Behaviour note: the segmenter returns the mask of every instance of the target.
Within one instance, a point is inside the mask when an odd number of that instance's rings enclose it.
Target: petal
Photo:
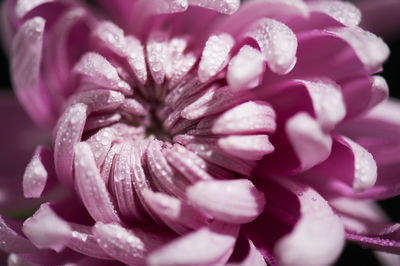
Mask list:
[[[232,223],[247,223],[253,220],[263,211],[265,203],[265,198],[263,193],[255,188],[251,181],[244,179],[240,179],[238,180],[203,181],[197,182],[193,185],[188,187],[187,192],[187,196],[191,203],[205,212],[211,215],[220,221]]]
[[[145,232],[137,229],[130,231],[116,224],[105,224],[97,221],[93,229],[93,233],[96,238],[98,243],[102,249],[112,257],[129,265],[144,265],[146,254],[160,246],[168,239],[156,233]]]
[[[325,13],[332,17],[341,23],[347,26],[356,26],[360,23],[361,19],[361,13],[359,9],[351,3],[347,2],[335,1],[328,1],[330,2],[322,1],[317,1],[307,4],[313,12],[314,11]]]
[[[168,53],[168,35],[166,32],[156,31],[152,32],[146,45],[147,59],[151,74],[156,84],[161,84],[164,80],[166,68],[166,64]]]
[[[189,4],[206,8],[217,11],[224,14],[232,14],[237,11],[240,5],[240,1],[238,0],[223,0],[219,1],[209,0],[188,0]]]
[[[274,111],[270,105],[264,102],[258,101],[249,101],[242,104],[238,105],[227,111],[217,118],[212,127],[212,133],[217,134],[230,134],[259,133],[263,132],[268,133],[273,133],[276,128],[276,123],[275,121],[276,115]]]
[[[86,143],[82,142],[75,145],[75,158],[74,162],[75,170],[75,183],[80,196],[86,208],[95,221],[112,222],[121,222],[108,192],[105,184],[100,175],[99,170],[96,165],[94,157],[89,145]]]
[[[275,247],[275,251],[280,265],[331,265],[339,256],[344,246],[344,228],[338,216],[334,213],[325,200],[320,195],[310,188],[292,183],[287,183],[283,184],[292,191],[296,191],[300,202],[301,210],[301,217],[292,232],[280,239]]]
[[[296,36],[289,27],[282,23],[272,19],[263,18],[254,23],[246,34],[246,36],[250,37],[256,40],[261,50],[264,59],[267,63],[269,67],[274,73],[281,74],[285,74],[292,70],[296,62],[297,40]]]
[[[387,99],[389,94],[389,90],[388,85],[383,77],[379,76],[371,76],[369,79],[371,84],[372,92],[371,100],[369,106],[373,107]]]
[[[102,56],[96,53],[92,52],[88,52],[82,56],[80,60],[74,67],[74,73],[80,76],[81,82],[96,85],[105,88],[113,89],[121,92],[125,94],[131,94],[132,90],[128,83],[122,80],[119,76],[116,68]]]
[[[261,254],[254,245],[252,241],[248,239],[246,239],[242,236],[239,236],[238,240],[237,240],[235,249],[232,256],[229,262],[225,265],[230,266],[263,266],[268,265]],[[247,253],[244,258],[244,256],[242,254],[247,251]],[[236,257],[241,256],[239,255],[243,256],[238,258]],[[232,259],[234,259],[234,262],[232,262]]]
[[[47,92],[45,92],[42,84],[41,83],[40,72],[42,57],[43,35],[45,27],[45,20],[39,17],[34,17],[24,23],[18,31],[13,41],[12,48],[11,71],[14,88],[17,96],[32,119],[41,126],[49,126],[54,123],[55,116],[48,98]]]
[[[244,90],[253,88],[260,85],[262,78],[262,74],[264,71],[264,66],[262,58],[262,55],[260,51],[248,45],[244,45],[239,51],[238,54],[233,57],[229,63],[227,75],[227,80],[229,85],[232,89],[239,90]]]
[[[30,0],[18,0],[17,2],[16,0],[15,11],[17,18],[21,19],[23,17],[32,10],[41,5],[45,3],[51,2],[54,0],[38,0],[34,1]]]
[[[224,264],[228,259],[233,250],[239,230],[239,226],[215,222],[206,227],[180,237],[174,240],[151,253],[146,262],[150,265],[201,265]]]
[[[23,178],[23,186],[24,196],[28,198],[39,198],[42,194],[45,188],[47,181],[48,177],[55,177],[55,172],[53,158],[53,152],[45,147],[39,146],[36,150],[33,157],[27,166]]]
[[[56,172],[61,183],[69,187],[73,187],[73,175],[74,145],[79,142],[82,136],[85,123],[88,115],[87,111],[88,107],[84,104],[78,103],[67,108],[63,114],[59,119],[58,123],[55,129],[54,159]]]
[[[285,127],[288,137],[301,164],[301,169],[308,169],[325,160],[330,154],[332,143],[331,137],[322,130],[316,121],[307,114],[302,112],[297,114],[288,120]]]
[[[37,249],[31,242],[22,235],[21,231],[22,223],[14,221],[5,217],[0,216],[0,249],[5,252],[9,253],[13,252],[14,253],[24,253],[35,252]]]
[[[57,216],[54,212],[50,207],[48,203],[45,203],[40,206],[39,210],[36,211],[34,215],[26,220],[23,225],[23,231],[26,236],[39,248],[50,248],[59,253],[65,246],[68,242],[71,235],[71,227],[64,220]]]
[[[249,160],[260,160],[264,155],[274,152],[274,147],[269,140],[268,135],[257,135],[239,136],[231,135],[227,137],[223,137],[218,140],[218,144],[221,149],[230,155],[235,156],[242,159]]]
[[[141,84],[145,84],[147,80],[147,72],[144,52],[144,48],[140,41],[132,36],[127,36],[126,40],[127,44],[127,46],[125,52],[128,59],[128,63],[131,69]]]
[[[375,71],[379,70],[384,61],[388,58],[389,54],[389,50],[388,46],[384,43],[382,39],[371,33],[355,27],[344,27],[330,30],[328,31],[342,38],[350,44],[353,48],[363,63],[367,71]]]
[[[75,93],[68,101],[67,105],[73,105],[77,103],[81,103],[85,104],[88,108],[88,112],[108,111],[116,109],[121,106],[125,99],[124,95],[119,92],[111,90],[97,89],[85,91]]]
[[[234,44],[234,39],[230,35],[222,33],[224,34],[212,35],[207,41],[204,48],[199,65],[198,74],[199,80],[204,83],[214,76],[221,70],[225,67],[228,62],[230,52]]]

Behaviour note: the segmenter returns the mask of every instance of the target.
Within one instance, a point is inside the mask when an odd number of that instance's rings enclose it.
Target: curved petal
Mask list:
[[[253,220],[263,211],[265,203],[264,193],[260,192],[248,179],[239,179],[237,180],[200,181],[187,188],[187,197],[189,201],[200,209],[214,217],[218,220],[225,222],[238,224],[247,223]]]
[[[223,0],[219,1],[209,0],[188,0],[189,4],[198,6],[210,9],[215,10],[224,14],[231,14],[235,12],[236,12],[240,5],[240,1],[238,0]]]
[[[101,178],[99,170],[96,165],[93,153],[91,151],[90,146],[86,143],[82,142],[75,145],[75,157],[74,161],[75,171],[75,183],[80,196],[86,208],[95,221],[112,222],[120,223],[121,222],[104,182]]]
[[[147,263],[150,265],[188,265],[211,264],[224,264],[229,258],[233,250],[239,230],[239,226],[237,225],[223,224],[218,222],[214,222],[207,227],[206,227],[180,237],[152,252],[147,259]]]
[[[28,253],[37,251],[37,248],[27,239],[23,236],[21,230],[22,226],[22,222],[16,221],[0,216],[0,249],[5,252],[10,253]]]
[[[48,203],[43,203],[40,207],[35,213],[32,217],[28,218],[24,223],[22,229],[24,233],[37,247],[41,249],[46,248],[50,248],[59,253],[65,246],[71,236],[71,228],[66,221],[57,216],[53,210],[50,207]]]
[[[145,232],[138,229],[128,230],[117,224],[105,224],[97,221],[93,229],[93,233],[98,243],[103,250],[112,257],[129,265],[143,265],[147,254],[165,243],[169,239],[160,234],[151,232]]]
[[[218,146],[226,153],[239,158],[247,160],[260,160],[264,155],[272,153],[274,151],[274,147],[269,140],[268,135],[249,135],[245,136],[239,135],[230,135],[230,136],[219,138],[218,142]]]
[[[297,193],[300,204],[301,217],[294,228],[293,231],[279,240],[275,247],[275,251],[280,265],[331,265],[339,256],[344,246],[344,228],[339,218],[332,210],[326,201],[316,192],[308,187],[287,182],[282,182],[284,186],[292,191]]]
[[[21,26],[13,40],[11,56],[11,68],[12,78],[16,94],[28,113],[35,122],[42,126],[51,126],[54,122],[56,117],[49,100],[47,92],[45,91],[41,80],[40,71],[42,60],[42,55],[43,37],[45,26],[45,20],[40,17],[35,17],[29,20],[28,20]]]
[[[28,198],[39,198],[42,194],[48,181],[48,178],[56,178],[53,157],[53,152],[45,147],[39,146],[36,150],[33,157],[27,166],[23,178],[23,186],[24,196]]]

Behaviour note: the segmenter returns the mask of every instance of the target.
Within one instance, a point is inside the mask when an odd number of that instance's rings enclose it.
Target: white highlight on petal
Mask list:
[[[334,18],[334,19],[347,26],[356,26],[360,23],[361,19],[361,13],[359,9],[351,3],[347,2],[335,1],[316,1],[314,2],[308,3],[308,5],[312,11],[319,11],[325,13]]]
[[[263,192],[259,191],[248,179],[240,179],[236,180],[216,180],[196,182],[193,186],[189,186],[187,190],[187,197],[192,204],[219,220],[229,223],[236,223],[240,224],[247,223],[253,220],[263,211],[265,203],[265,198]]]
[[[388,98],[389,92],[388,84],[384,78],[380,76],[371,76],[370,75],[369,80],[371,84],[372,91],[371,100],[369,106],[371,107],[375,106]]]
[[[42,147],[38,147],[35,152],[33,157],[27,166],[23,178],[23,186],[24,196],[28,198],[39,198],[41,195],[45,187],[47,181],[48,175],[47,171],[40,157],[43,156],[43,152],[48,152]]]
[[[167,32],[157,31],[152,32],[146,45],[147,59],[151,74],[156,84],[160,84],[164,82],[166,72],[166,68],[168,51],[168,36]]]
[[[227,78],[228,83],[232,89],[241,90],[249,89],[253,88],[257,86],[261,83],[262,78],[262,74],[264,71],[264,66],[262,58],[262,55],[260,51],[248,45],[244,45],[240,50],[238,54],[232,58],[230,62],[228,67]]]
[[[221,0],[217,1],[213,0],[188,0],[189,4],[192,5],[198,6],[210,9],[220,12],[224,14],[232,14],[237,11],[240,5],[240,0]]]
[[[52,2],[55,0],[19,0],[17,1],[16,2],[15,9],[16,17],[20,19],[32,10],[37,7],[45,3]]]
[[[377,71],[388,57],[390,52],[388,47],[381,38],[377,36],[370,32],[362,30],[361,28],[355,27],[344,27],[328,30],[328,31],[342,38],[350,44],[364,65],[367,71]]]
[[[331,265],[339,256],[343,248],[345,241],[345,234],[343,225],[339,218],[332,210],[326,200],[311,188],[294,184],[285,179],[284,185],[297,195],[300,202],[300,209],[301,215],[300,219],[296,224],[292,232],[280,239],[275,246],[275,252],[279,265],[287,266],[291,265],[306,266],[318,266]]]
[[[131,36],[127,36],[126,38],[127,46],[125,52],[128,59],[128,63],[136,77],[139,81],[141,84],[145,84],[147,80],[147,71],[144,52],[144,48],[140,41],[137,39]]]
[[[80,60],[75,66],[73,71],[78,74],[82,76],[82,81],[91,84],[120,91],[126,94],[130,94],[132,90],[128,83],[122,80],[119,76],[116,68],[105,58],[99,54],[93,52],[89,52],[84,54]]]
[[[264,102],[258,101],[249,101],[236,106],[219,116],[215,121],[212,127],[212,133],[217,134],[262,133],[260,132],[270,133],[274,132],[276,128],[276,115],[274,111],[270,105]]]
[[[236,157],[247,160],[259,160],[265,155],[273,152],[275,147],[271,144],[267,135],[244,135],[240,136],[230,135],[230,136],[219,138],[218,143],[219,147],[224,151],[229,154]]]
[[[330,153],[332,145],[332,138],[322,130],[319,124],[311,116],[304,112],[300,112],[288,120],[285,126],[286,133],[301,164],[301,169],[306,170],[327,159]]]
[[[188,1],[189,0],[165,0],[161,1],[152,1],[151,6],[153,10],[156,14],[165,14],[176,13],[185,11],[188,7],[189,6]]]
[[[375,161],[372,155],[364,148],[360,145],[345,137],[342,137],[352,149],[354,157],[354,171],[353,190],[356,192],[361,192],[367,189],[372,187],[375,183],[377,178],[377,166]]]
[[[50,248],[58,252],[62,250],[68,242],[71,235],[71,229],[67,222],[58,217],[50,207],[48,203],[46,203],[41,205],[34,215],[26,220],[23,225],[23,231],[26,236],[39,248]]]
[[[250,28],[249,32],[246,35],[256,40],[260,46],[264,59],[268,64],[272,71],[278,74],[286,74],[293,68],[297,60],[296,58],[297,46],[297,39],[293,31],[284,24],[275,20],[267,18],[263,18],[254,23]]]
[[[236,239],[240,226],[236,225],[214,222],[208,227],[203,227],[203,228],[188,234],[182,236],[172,241],[151,253],[146,262],[151,266],[160,265],[224,265],[228,259],[233,250]]]
[[[216,35],[212,35],[207,41],[204,48],[199,65],[198,74],[200,82],[205,82],[215,75],[226,66],[229,54],[234,44],[234,39],[230,35],[225,33],[223,33]]]

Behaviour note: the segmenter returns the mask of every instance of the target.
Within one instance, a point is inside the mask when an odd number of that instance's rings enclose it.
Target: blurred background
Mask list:
[[[382,74],[386,79],[389,85],[391,98],[392,97],[400,99],[400,27],[397,31],[398,35],[385,35],[385,40],[390,47],[391,51],[390,57],[384,65],[384,70]],[[361,265],[366,266],[381,265],[371,251],[356,245],[348,243],[342,255],[335,265],[339,266],[350,265]],[[2,49],[0,47],[0,93],[12,93],[9,71],[8,60]],[[400,222],[400,196],[379,202],[382,207],[394,222]],[[373,24],[367,25],[372,30],[382,31],[382,29],[376,29],[375,25],[381,25],[381,20],[393,19],[394,17],[388,18],[381,14],[380,15]],[[366,12],[373,12],[374,8],[372,5]],[[378,2],[381,0],[373,0]],[[396,24],[400,26],[400,22]],[[393,0],[396,1],[400,1],[400,0]]]

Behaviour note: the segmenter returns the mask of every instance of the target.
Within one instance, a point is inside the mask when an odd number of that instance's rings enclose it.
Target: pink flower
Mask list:
[[[390,223],[371,200],[388,198],[400,194],[399,165],[400,104],[387,99],[389,89],[384,79],[376,74],[389,54],[388,48],[380,38],[358,27],[361,17],[359,10],[350,3],[337,1],[263,0],[245,2],[239,9],[239,0],[134,0],[96,1],[96,6],[73,0],[11,0],[4,3],[2,11],[3,36],[9,49],[15,94],[31,118],[41,127],[53,130],[52,141],[37,148],[23,175],[23,191],[26,198],[42,198],[42,203],[33,215],[22,222],[1,216],[0,225],[0,249],[10,254],[9,263],[61,264],[74,261],[79,265],[108,265],[120,262],[131,265],[266,265],[330,265],[340,255],[346,239],[386,252],[400,253],[399,225]]]

